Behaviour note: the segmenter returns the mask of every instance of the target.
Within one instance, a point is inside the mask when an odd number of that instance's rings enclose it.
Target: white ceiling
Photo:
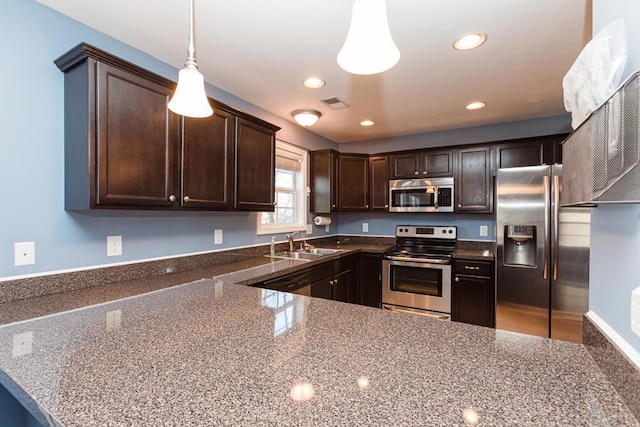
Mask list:
[[[354,76],[339,68],[335,60],[349,29],[352,0],[196,0],[196,55],[200,70],[211,84],[291,121],[290,112],[300,108],[313,108],[323,113],[320,121],[309,130],[339,143],[564,114],[561,80],[591,35],[590,0],[387,0],[390,31],[401,54],[400,62],[389,71],[373,76]],[[188,0],[37,0],[44,4],[178,68],[185,64],[188,30]],[[487,42],[476,50],[464,52],[454,50],[451,45],[458,35],[471,31],[483,31],[489,36]],[[323,88],[312,90],[302,86],[301,81],[312,74],[327,81]],[[344,100],[351,107],[333,111],[319,100],[335,96]],[[463,106],[474,100],[485,100],[487,108],[468,112]],[[364,119],[376,120],[377,125],[363,129],[358,123]]]

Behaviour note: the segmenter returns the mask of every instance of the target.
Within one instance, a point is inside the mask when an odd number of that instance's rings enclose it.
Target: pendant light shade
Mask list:
[[[211,116],[213,112],[207,97],[204,86],[204,77],[198,70],[197,64],[195,58],[194,21],[194,0],[190,0],[190,25],[189,43],[187,51],[187,57],[185,68],[179,71],[178,84],[175,92],[172,98],[168,104],[168,108],[175,113],[185,116],[199,118]]]
[[[340,67],[349,72],[355,74],[367,75],[381,73],[393,67],[399,61],[400,53],[391,36],[387,20],[386,0],[355,0],[353,6],[351,24],[344,44],[337,57],[337,61]]]

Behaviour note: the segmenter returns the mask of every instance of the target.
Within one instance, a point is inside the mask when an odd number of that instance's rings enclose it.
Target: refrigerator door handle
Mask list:
[[[560,186],[560,178],[558,174],[554,174],[553,179],[553,195],[554,199],[552,216],[553,214],[553,280],[558,280],[559,249],[559,210],[560,202],[559,198]]]
[[[543,279],[548,279],[549,275],[549,260],[550,256],[549,252],[550,246],[549,248],[550,229],[549,231],[551,197],[550,192],[550,180],[548,174],[544,178],[544,193],[545,201],[544,236],[544,258],[543,275]]]

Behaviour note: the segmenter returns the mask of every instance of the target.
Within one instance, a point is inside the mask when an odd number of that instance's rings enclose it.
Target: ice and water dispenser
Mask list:
[[[504,231],[504,264],[517,267],[537,267],[537,241],[536,226],[530,225],[506,225]]]

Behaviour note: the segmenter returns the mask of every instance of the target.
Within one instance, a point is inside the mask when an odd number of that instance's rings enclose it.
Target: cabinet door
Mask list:
[[[456,275],[453,282],[452,297],[453,302],[452,307],[452,320],[461,322],[490,327],[494,327],[494,301],[493,280],[485,277],[480,277]]]
[[[328,299],[332,299],[333,282],[333,278],[326,278],[313,282],[311,285],[311,296],[321,298]]]
[[[562,162],[560,142],[566,138],[567,134],[560,134],[551,136],[531,138],[507,141],[497,144],[495,148],[496,154],[496,169],[501,168],[532,166],[558,163]]]
[[[385,156],[378,156],[369,158],[369,166],[370,170],[369,179],[369,207],[371,211],[388,211],[388,206],[389,188],[388,183],[389,179],[388,174],[388,158]]]
[[[402,153],[391,155],[391,176],[393,179],[402,178],[414,178],[419,175],[420,159],[420,154],[417,152],[411,152],[407,153]]]
[[[230,113],[217,108],[212,116],[205,118],[184,118],[183,125],[182,160],[182,177],[181,206],[191,208],[231,209],[233,204],[233,134],[234,116]]]
[[[358,289],[358,303],[364,305],[381,308],[382,298],[382,255],[362,254],[360,257],[360,275]]]
[[[96,143],[96,175],[95,206],[121,205],[141,207],[168,206],[176,205],[177,175],[177,152],[180,134],[180,121],[178,116],[170,112],[167,105],[172,93],[169,88],[115,67],[97,62]]]
[[[491,212],[493,208],[493,172],[491,151],[491,147],[487,146],[464,148],[457,150],[457,162],[455,186],[456,212]]]
[[[256,211],[274,211],[275,185],[275,132],[258,124],[242,118],[236,118],[235,164],[235,189],[234,206],[237,210]]]
[[[421,165],[420,176],[425,178],[428,177],[453,176],[453,167],[452,150],[442,150],[434,151],[430,150],[422,153],[421,160]]]
[[[309,158],[310,164],[310,185],[311,189],[310,200],[310,212],[315,213],[330,213],[338,210],[338,186],[337,182],[338,176],[338,153],[333,150],[321,150],[310,152]]]
[[[353,284],[353,274],[352,270],[347,270],[333,275],[333,292],[332,299],[337,301],[348,302],[352,302],[352,299],[354,299]]]
[[[369,211],[369,206],[368,198],[369,193],[368,188],[368,175],[369,171],[368,156],[364,155],[340,155],[338,160],[339,168],[338,180],[339,184],[339,211],[345,212],[352,211]]]

